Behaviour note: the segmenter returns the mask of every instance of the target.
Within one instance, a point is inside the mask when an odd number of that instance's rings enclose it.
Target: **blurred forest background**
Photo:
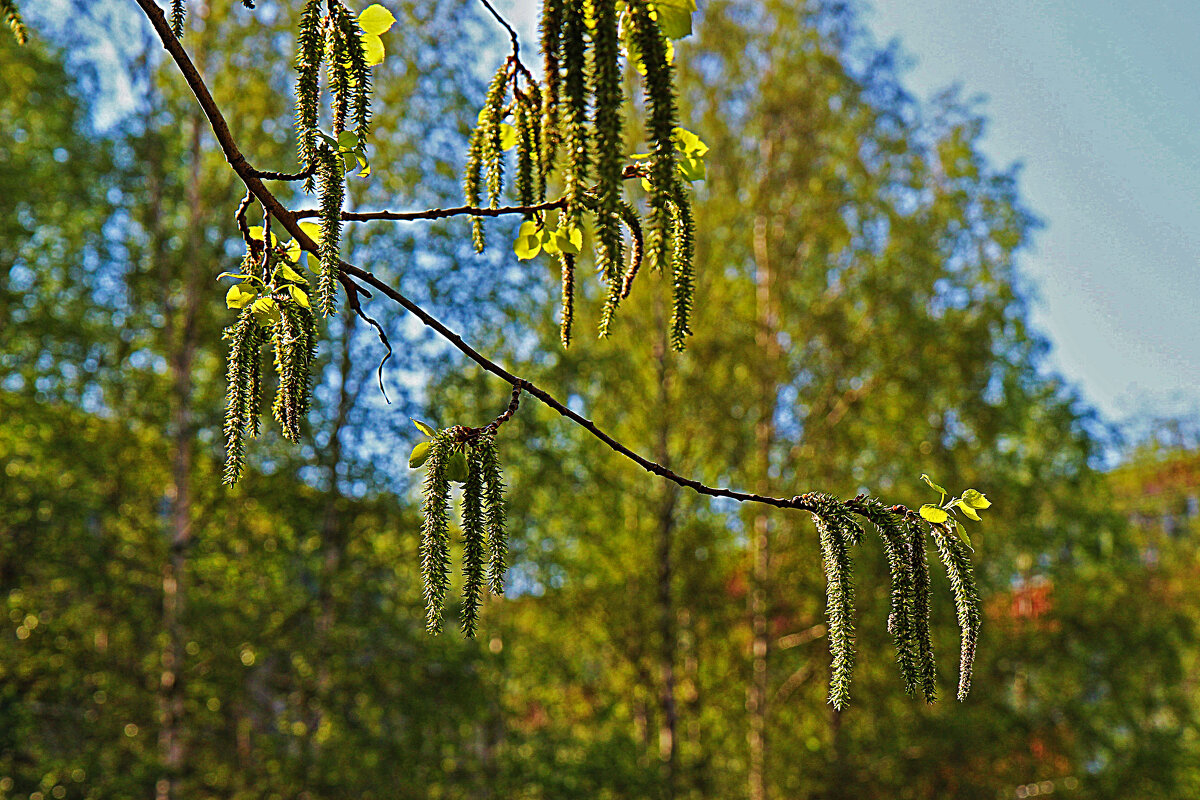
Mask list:
[[[505,407],[509,388],[480,373],[392,308],[375,308],[398,351],[386,370],[390,406],[375,386],[380,349],[371,330],[344,313],[329,322],[309,443],[291,448],[272,431],[252,447],[250,473],[233,492],[220,486],[224,327],[231,319],[214,276],[237,265],[242,246],[231,215],[243,191],[215,146],[206,123],[131,2],[61,0],[23,4],[34,35],[24,49],[0,35],[0,759],[0,797],[341,798],[1087,798],[1199,796],[1200,427],[1195,420],[1143,420],[1123,432],[1096,415],[1045,364],[1048,345],[1030,326],[1019,256],[1038,226],[1014,175],[981,156],[979,111],[950,93],[924,104],[906,94],[894,50],[872,42],[851,3],[814,0],[706,0],[695,36],[679,44],[682,119],[713,148],[696,203],[699,223],[696,335],[682,357],[666,351],[664,279],[650,274],[622,311],[611,342],[583,335],[600,306],[588,281],[571,350],[559,347],[552,265],[514,260],[510,223],[490,224],[490,250],[474,255],[463,221],[374,227],[349,231],[348,258],[389,278],[487,353],[548,388],[616,435],[682,474],[774,494],[868,491],[919,505],[923,471],[953,489],[978,486],[996,503],[984,527],[971,528],[986,610],[973,693],[964,705],[953,701],[958,636],[947,581],[934,571],[941,701],[932,707],[904,695],[887,635],[887,568],[874,541],[858,555],[860,657],[849,711],[828,708],[823,579],[815,533],[807,517],[712,501],[651,478],[530,400],[501,432],[514,548],[509,594],[486,603],[477,640],[425,636],[417,554],[419,523],[407,453],[420,436],[407,418],[480,425]],[[384,0],[400,21],[384,39],[370,181],[353,180],[352,204],[399,209],[458,204],[467,133],[506,39],[476,0]],[[292,167],[290,64],[297,3],[213,1],[194,4],[187,45],[255,165]]]

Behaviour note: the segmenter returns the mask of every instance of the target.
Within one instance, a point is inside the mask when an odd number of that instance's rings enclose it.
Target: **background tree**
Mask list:
[[[73,46],[70,72],[41,43],[1,49],[11,159],[0,160],[5,214],[3,364],[0,577],[14,640],[1,653],[0,793],[22,796],[371,796],[839,796],[1011,793],[1026,783],[1052,781],[1057,792],[1107,798],[1132,785],[1156,796],[1189,797],[1196,716],[1183,677],[1194,661],[1183,574],[1167,563],[1147,572],[1139,537],[1112,513],[1096,462],[1101,429],[1040,363],[1045,345],[1029,333],[1015,258],[1031,227],[1011,173],[994,170],[979,154],[980,118],[951,97],[925,107],[904,96],[890,53],[875,49],[845,7],[779,3],[707,5],[697,38],[679,44],[681,114],[713,150],[697,194],[697,304],[687,353],[671,353],[672,286],[647,269],[613,321],[613,340],[591,340],[608,295],[580,256],[574,345],[558,348],[561,263],[513,265],[508,231],[493,223],[483,255],[469,254],[466,221],[346,233],[346,258],[389,265],[380,274],[536,383],[563,388],[569,406],[678,473],[785,495],[818,484],[849,497],[865,485],[924,503],[920,472],[1006,498],[976,543],[990,605],[975,694],[965,707],[926,707],[900,695],[887,639],[888,570],[877,544],[860,550],[861,657],[851,711],[825,709],[828,655],[814,532],[793,513],[751,511],[654,481],[529,402],[503,430],[513,536],[509,599],[485,605],[478,643],[422,633],[416,506],[406,499],[409,413],[442,424],[492,419],[510,395],[394,315],[378,315],[397,351],[386,372],[391,408],[373,390],[380,351],[371,327],[347,313],[328,322],[308,444],[293,449],[270,432],[252,448],[244,481],[232,494],[217,485],[222,461],[219,330],[230,318],[208,278],[235,265],[243,245],[228,218],[241,192],[172,69],[155,70],[157,41],[130,52],[136,106],[105,134],[91,126],[89,70]],[[372,182],[351,180],[349,208],[449,206],[459,202],[458,169],[496,61],[447,44],[466,34],[489,56],[507,47],[482,6],[452,2],[397,7],[378,71]],[[287,43],[300,6],[192,4],[186,47],[214,80],[216,100],[256,163],[284,165],[292,152],[287,81],[258,56]],[[955,685],[953,611],[934,608],[943,696]],[[80,4],[71,11],[123,32],[119,4]],[[32,8],[35,31],[56,27]]]

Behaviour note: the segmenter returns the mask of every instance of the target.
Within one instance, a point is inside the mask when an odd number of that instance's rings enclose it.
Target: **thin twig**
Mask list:
[[[512,58],[519,59],[519,41],[518,36],[515,30],[492,5],[488,0],[480,0],[481,2],[498,22],[506,29],[512,42],[513,50]]]
[[[458,216],[496,217],[513,214],[529,214],[541,211],[565,208],[566,202],[565,197],[555,200],[528,206],[510,206],[491,208],[465,206],[442,209],[436,208],[419,211],[398,212],[385,210],[362,212],[342,212],[341,217],[342,221],[354,221],[359,222],[385,220],[400,221],[434,220]],[[316,209],[303,209],[292,212],[295,219],[301,219],[321,216],[321,212]]]
[[[306,180],[313,175],[315,171],[315,167],[311,166],[304,171],[297,173],[288,173],[258,170],[253,168],[249,170],[258,178],[264,180],[289,181],[297,181]]]

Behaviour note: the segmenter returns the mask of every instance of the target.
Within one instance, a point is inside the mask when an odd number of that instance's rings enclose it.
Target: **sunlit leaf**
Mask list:
[[[409,463],[410,468],[418,468],[422,466],[428,458],[432,444],[430,441],[422,441],[417,443],[410,454]]]
[[[241,309],[253,301],[259,294],[258,290],[251,282],[242,282],[231,286],[227,293],[226,298],[227,307],[231,309]]]
[[[921,517],[932,523],[938,524],[946,522],[949,518],[949,513],[937,505],[929,504],[925,504],[918,510]]]
[[[361,12],[358,19],[360,27],[367,34],[378,36],[389,30],[396,21],[394,15],[385,7],[377,3],[369,6]]]
[[[370,33],[363,33],[362,40],[367,66],[374,66],[382,63],[386,56],[384,45],[381,39],[378,35]]]

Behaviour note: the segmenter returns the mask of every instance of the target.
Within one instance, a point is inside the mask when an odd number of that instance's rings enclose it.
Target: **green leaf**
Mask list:
[[[943,495],[947,494],[947,490],[932,481],[927,474],[921,474],[920,479],[933,489]]]
[[[302,252],[302,248],[297,240],[292,240],[288,245],[286,252],[286,256],[290,262],[297,263],[299,260]]]
[[[412,418],[410,418],[414,425],[425,435],[432,438],[436,436],[437,432],[427,424],[422,421]]]
[[[300,287],[293,285],[288,285],[287,288],[293,300],[298,304],[307,309],[311,308],[308,296]]]
[[[447,463],[445,476],[448,481],[465,482],[468,476],[468,465],[466,456],[464,452],[459,451],[453,454]]]
[[[696,157],[702,157],[709,151],[709,147],[694,133],[681,127],[676,127],[673,131],[672,137],[677,149],[689,156]]]
[[[921,517],[932,523],[938,524],[946,522],[950,516],[948,512],[936,505],[930,504],[925,504],[918,510]]]
[[[357,161],[353,154],[349,153],[344,153],[342,156],[344,173],[348,173],[357,167]]]
[[[547,228],[540,231],[540,239],[542,248],[547,254],[556,255],[560,252],[557,242],[556,232]]]
[[[511,149],[517,145],[518,139],[518,135],[515,127],[507,123],[501,123],[500,128],[500,139],[501,149],[506,151]]]
[[[307,284],[307,279],[287,264],[284,263],[277,266],[274,273],[276,277],[281,277],[285,280],[294,282]]]
[[[660,30],[669,39],[680,39],[692,34],[692,13],[698,9],[694,0],[655,0],[654,9]]]
[[[278,305],[274,299],[269,297],[263,297],[255,301],[251,307],[252,312],[260,325],[264,327],[277,323],[280,318],[280,313]]]
[[[322,229],[319,223],[306,221],[301,221],[299,225],[302,231],[306,234],[315,242],[319,243],[322,237]]]
[[[389,30],[396,21],[394,15],[385,7],[377,3],[369,6],[360,13],[358,20],[360,26],[365,33],[378,36]]]
[[[359,143],[358,135],[351,131],[343,131],[338,134],[337,140],[339,147],[342,151],[351,151],[358,147]]]
[[[233,278],[242,281],[252,281],[257,279],[253,276],[240,273],[224,272],[217,276],[216,280],[220,280],[227,277]]]
[[[582,231],[578,228],[571,228],[565,231],[561,229],[555,232],[555,243],[559,251],[566,254],[573,255],[577,255],[581,252],[582,246]]]
[[[974,489],[969,489],[964,491],[961,497],[963,503],[973,509],[987,509],[992,505],[985,495]]]
[[[704,161],[700,158],[689,156],[684,156],[678,163],[678,167],[684,179],[690,182],[706,180],[706,166]]]
[[[422,441],[417,443],[411,452],[409,460],[409,467],[415,469],[421,467],[428,458],[432,444],[430,441]]]
[[[249,226],[249,232],[250,238],[259,241],[264,241],[264,230],[263,226]],[[271,247],[277,246],[278,240],[276,236],[273,232],[271,235]]]
[[[970,549],[973,551],[973,546],[968,534],[962,527],[955,525],[954,530],[959,539]]]
[[[981,521],[981,519],[978,515],[975,509],[965,503],[960,501],[956,507],[967,517],[975,521]]]
[[[382,40],[378,35],[370,33],[364,33],[362,37],[362,41],[365,53],[366,62],[368,66],[375,66],[383,62],[386,54]]]
[[[250,282],[241,282],[230,287],[227,293],[226,298],[227,307],[231,309],[241,309],[250,303],[258,296],[259,292],[257,288]]]
[[[525,221],[520,227],[517,238],[514,243],[514,251],[519,260],[528,260],[536,257],[542,248],[542,240],[537,230],[537,224],[533,221]]]

